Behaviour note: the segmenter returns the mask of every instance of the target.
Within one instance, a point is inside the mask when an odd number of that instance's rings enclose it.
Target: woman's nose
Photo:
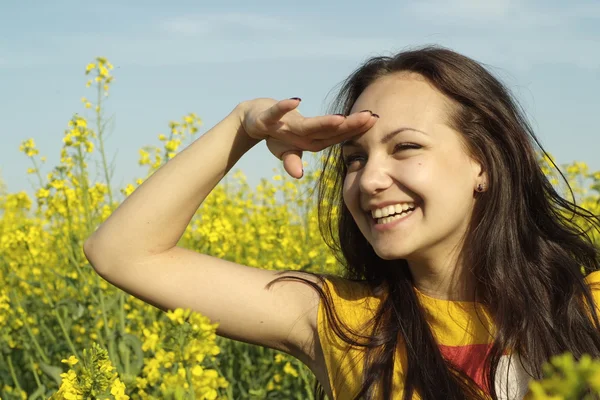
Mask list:
[[[359,179],[359,184],[361,189],[364,193],[371,194],[376,193],[389,187],[393,181],[385,167],[380,164],[378,165],[372,162],[371,163],[367,162],[367,163],[361,172]]]

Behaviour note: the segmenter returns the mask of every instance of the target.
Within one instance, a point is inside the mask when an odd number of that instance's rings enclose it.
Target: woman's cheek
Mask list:
[[[414,194],[421,193],[431,186],[434,175],[432,172],[428,163],[415,157],[414,159],[404,160],[405,161],[398,170],[398,179],[407,189],[412,191]]]

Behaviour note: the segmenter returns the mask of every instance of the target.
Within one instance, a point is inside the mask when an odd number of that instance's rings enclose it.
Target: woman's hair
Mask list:
[[[587,231],[572,220],[576,215],[591,229],[600,230],[600,219],[557,193],[542,171],[534,144],[545,154],[527,121],[521,108],[505,86],[479,63],[467,57],[442,47],[430,46],[399,53],[395,56],[370,58],[345,80],[332,106],[332,112],[348,115],[360,94],[379,77],[402,72],[418,73],[455,104],[448,118],[450,127],[461,133],[471,157],[481,164],[488,177],[488,191],[477,194],[471,225],[467,229],[462,259],[476,277],[477,285],[473,290],[479,307],[485,307],[494,322],[495,331],[494,340],[485,364],[485,388],[478,388],[474,381],[442,356],[419,303],[406,259],[386,260],[378,257],[359,229],[343,200],[342,191],[346,168],[341,156],[341,145],[328,148],[317,185],[320,228],[327,245],[341,257],[345,278],[365,283],[376,293],[387,293],[372,321],[372,336],[353,335],[367,339],[356,341],[339,327],[351,331],[337,317],[329,295],[316,284],[302,278],[282,277],[277,279],[296,279],[312,286],[319,294],[325,308],[325,315],[336,333],[346,342],[366,349],[363,385],[356,398],[372,398],[375,385],[380,385],[384,400],[392,397],[393,366],[397,345],[405,346],[407,358],[404,387],[404,399],[411,399],[415,390],[424,399],[449,399],[482,398],[482,389],[488,391],[493,399],[498,399],[494,382],[500,359],[505,352],[515,352],[525,361],[523,367],[535,380],[542,377],[542,365],[552,356],[568,351],[578,358],[585,353],[600,357],[600,326],[593,299],[583,277],[599,268],[600,256]],[[322,399],[324,392],[317,381],[314,392]]]

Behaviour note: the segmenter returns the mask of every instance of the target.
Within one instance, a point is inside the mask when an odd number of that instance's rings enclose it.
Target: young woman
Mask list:
[[[599,254],[587,233],[570,220],[574,213],[600,231],[599,218],[559,196],[541,171],[534,148],[537,141],[520,109],[505,87],[477,62],[444,48],[428,47],[369,60],[347,79],[334,105],[335,114],[306,118],[296,111],[300,99],[258,99],[240,103],[227,117],[166,164],[129,196],[86,242],[83,250],[98,274],[120,288],[164,310],[187,306],[220,323],[218,335],[283,351],[297,357],[312,370],[330,399],[372,398],[407,399],[524,398],[530,378],[541,378],[541,365],[553,355],[568,351],[578,357],[585,353],[600,357],[600,327],[594,301],[600,298],[592,283],[600,281]],[[292,177],[302,178],[302,151],[329,151],[319,186],[321,199],[326,198],[341,211],[335,222],[329,209],[320,209],[326,240],[342,254],[347,273],[342,277],[264,270],[235,264],[175,246],[203,200],[245,152],[263,140]],[[334,179],[333,187],[323,180]]]

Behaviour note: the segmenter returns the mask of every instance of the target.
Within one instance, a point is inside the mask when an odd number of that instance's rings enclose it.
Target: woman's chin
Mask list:
[[[388,247],[384,248],[383,247],[379,248],[374,246],[373,248],[377,256],[385,260],[404,259],[408,258],[408,256],[413,253],[406,249],[392,248]]]

